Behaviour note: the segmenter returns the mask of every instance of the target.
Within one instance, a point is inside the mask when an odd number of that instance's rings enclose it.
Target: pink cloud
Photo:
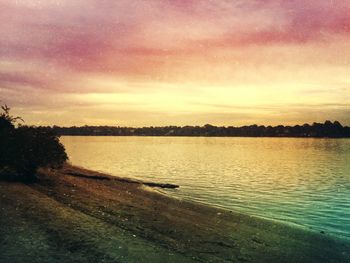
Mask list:
[[[46,1],[36,6],[26,1],[18,1],[16,6],[12,0],[2,0],[0,4],[0,59],[11,60],[21,63],[21,61],[38,61],[56,69],[49,78],[41,77],[39,73],[32,76],[18,72],[14,75],[7,75],[0,72],[0,81],[8,83],[22,82],[29,85],[54,89],[70,90],[70,87],[64,87],[65,80],[93,72],[108,74],[132,80],[142,78],[146,80],[179,73],[172,73],[171,71],[183,72],[177,68],[185,70],[189,61],[206,58],[215,60],[215,53],[230,49],[243,54],[246,47],[253,46],[286,45],[298,45],[302,48],[308,42],[327,41],[329,36],[334,35],[350,37],[350,0],[319,1],[313,0],[309,1],[295,0],[242,1],[170,0],[149,0],[127,1],[102,0]],[[246,56],[245,60],[254,59]]]
[[[215,2],[202,0],[197,1],[128,1],[96,0],[63,2],[59,5],[51,6],[47,4],[39,8],[29,5],[14,5],[10,0],[1,2],[1,28],[0,41],[2,57],[36,59],[52,62],[78,70],[87,70],[95,67],[99,70],[124,69],[130,64],[132,71],[134,63],[132,59],[139,59],[140,56],[153,58],[157,57],[162,58],[169,56],[196,54],[196,47],[203,44],[212,49],[225,47],[229,48],[243,47],[247,45],[267,45],[277,43],[295,44],[326,39],[324,33],[350,35],[350,5],[349,1],[260,1],[229,1]],[[114,63],[108,57],[112,56],[116,59]],[[115,65],[119,62],[122,66]]]

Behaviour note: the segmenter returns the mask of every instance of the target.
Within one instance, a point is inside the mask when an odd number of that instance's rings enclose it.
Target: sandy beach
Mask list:
[[[40,172],[38,181],[30,184],[0,181],[0,262],[338,262],[350,262],[350,243],[327,235],[302,228],[230,211],[223,210],[205,205],[172,198],[138,181],[127,180],[67,165],[61,170],[45,170]]]

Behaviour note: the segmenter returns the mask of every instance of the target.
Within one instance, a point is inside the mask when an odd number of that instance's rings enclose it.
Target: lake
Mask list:
[[[65,146],[72,164],[118,176],[165,183],[172,183],[180,185],[179,189],[166,191],[168,194],[188,200],[198,201],[227,209],[298,225],[350,240],[350,139],[275,138],[235,138],[179,137],[103,137],[63,136],[60,140]]]

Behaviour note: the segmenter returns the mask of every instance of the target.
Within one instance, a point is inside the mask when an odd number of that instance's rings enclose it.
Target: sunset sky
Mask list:
[[[27,124],[44,125],[110,125],[133,126],[170,125],[203,125],[207,123],[216,125],[275,124],[301,124],[307,122],[336,120],[350,126],[350,0],[269,0],[263,1],[255,0],[104,0],[0,0],[0,101],[13,107],[13,113],[23,117]]]

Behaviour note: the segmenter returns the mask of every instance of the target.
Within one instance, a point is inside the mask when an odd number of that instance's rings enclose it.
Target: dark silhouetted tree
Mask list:
[[[9,114],[10,109],[6,105],[1,107],[3,112],[0,115],[0,144],[1,148],[0,155],[0,177],[4,179],[30,181],[36,178],[36,172],[39,167],[46,167],[57,168],[61,167],[68,158],[63,145],[59,141],[58,136],[55,135],[53,131],[48,129],[24,126],[15,127],[17,120],[23,120],[19,117],[14,117]]]

